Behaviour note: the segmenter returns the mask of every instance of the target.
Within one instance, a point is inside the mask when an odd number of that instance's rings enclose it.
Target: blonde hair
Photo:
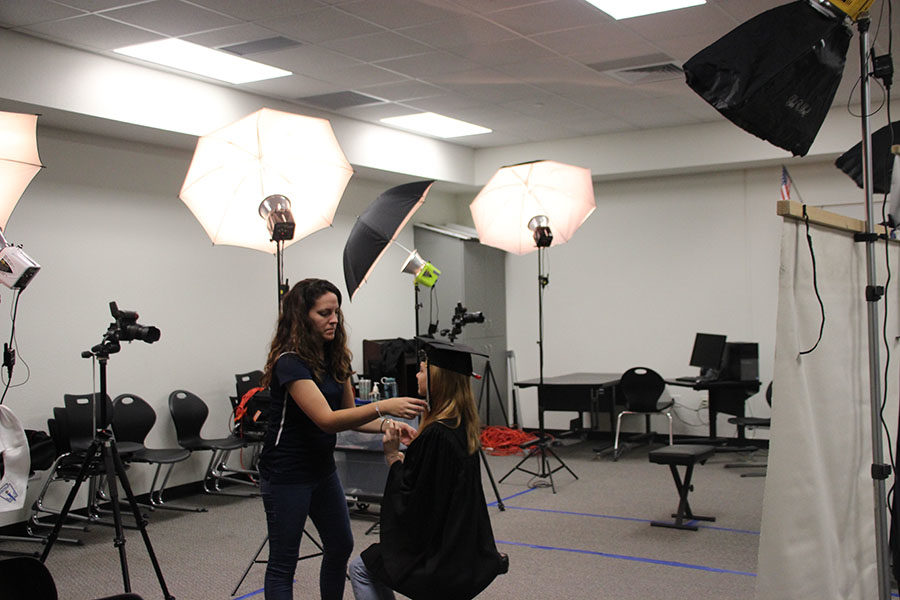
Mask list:
[[[468,454],[472,454],[480,448],[480,423],[471,386],[471,381],[469,376],[441,368],[434,365],[429,365],[429,372],[430,408],[420,425],[420,432],[437,421],[446,420],[451,422],[454,427],[459,426],[461,422],[465,422]]]

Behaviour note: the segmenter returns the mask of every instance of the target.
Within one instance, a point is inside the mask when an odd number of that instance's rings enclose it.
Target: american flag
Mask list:
[[[791,180],[786,167],[782,166],[781,187],[781,196],[782,200],[789,201],[790,199]]]

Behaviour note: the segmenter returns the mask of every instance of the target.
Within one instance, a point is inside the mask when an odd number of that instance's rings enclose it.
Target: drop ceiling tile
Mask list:
[[[218,11],[240,20],[255,21],[277,17],[291,16],[321,9],[323,5],[315,0],[190,0],[195,4]]]
[[[580,27],[531,36],[532,40],[562,55],[582,54],[588,51],[599,51],[606,48],[625,45],[633,45],[646,44],[645,40],[635,33],[621,26],[617,23],[602,23],[593,25]]]
[[[469,70],[478,67],[475,63],[446,52],[434,51],[424,54],[377,62],[379,66],[398,72],[413,78],[420,78],[426,80],[433,76],[459,71]]]
[[[429,52],[433,49],[403,36],[387,31],[355,37],[323,42],[321,45],[334,51],[368,62],[398,58]]]
[[[506,100],[513,100],[531,96],[538,92],[533,87],[512,78],[499,72],[488,69],[478,69],[470,71],[455,72],[434,77],[430,81],[453,92],[469,96],[487,102],[500,102]]]
[[[410,109],[404,106],[392,103],[379,104],[367,106],[353,107],[338,110],[339,114],[373,123],[378,123],[380,119],[405,115],[410,114]]]
[[[569,55],[569,58],[575,62],[585,65],[629,59],[657,54],[661,53],[660,49],[656,44],[643,43],[629,44],[595,49],[591,49],[583,53]]]
[[[418,0],[366,0],[366,1],[347,4],[342,6],[342,10],[361,18],[389,29],[395,29],[448,19],[453,17],[461,11],[450,2],[433,2]]]
[[[720,9],[735,20],[735,25],[742,23],[763,12],[772,8],[785,4],[784,0],[753,0],[749,2],[745,0],[719,0],[717,3]]]
[[[266,19],[257,22],[258,25],[268,28],[300,41],[317,43],[353,37],[382,31],[382,28],[346,13],[337,8],[327,7],[290,18]]]
[[[501,108],[544,120],[562,120],[585,114],[591,114],[595,111],[561,97],[550,94],[544,91],[540,92],[529,97],[500,104]]]
[[[347,89],[357,89],[363,87],[402,81],[408,79],[403,76],[391,71],[373,65],[363,64],[344,69],[335,69],[328,72],[319,74],[319,78],[325,81],[344,86]]]
[[[179,36],[238,24],[237,20],[197,6],[176,0],[153,0],[146,3],[133,5],[123,8],[105,11],[102,16],[128,24],[171,36]]]
[[[527,5],[545,2],[549,0],[452,0],[456,4],[466,8],[476,13],[486,14]]]
[[[478,44],[469,44],[448,47],[447,51],[484,66],[494,66],[549,58],[555,56],[553,52],[526,38],[520,37],[496,42]]]
[[[336,85],[312,78],[297,74],[289,76],[244,84],[239,88],[262,94],[284,99],[291,100],[302,97],[338,92],[345,89]]]
[[[555,57],[553,58],[495,66],[494,69],[526,83],[533,84],[541,84],[563,80],[567,81],[596,80],[600,75],[588,67],[567,58]]]
[[[527,141],[525,138],[504,132],[491,132],[493,133],[477,136],[469,136],[465,138],[465,146],[473,148],[486,148],[519,144]],[[456,139],[445,140],[452,143],[458,143]],[[471,194],[473,199],[475,194]]]
[[[612,18],[582,1],[574,2],[570,0],[551,0],[551,1],[527,5],[492,13],[488,16],[492,21],[509,28],[523,35],[530,36],[548,32],[572,28],[586,25],[610,22]]]
[[[216,48],[275,37],[280,34],[248,22],[232,26],[187,36],[182,36],[184,40],[211,48]]]
[[[132,0],[58,0],[57,4],[63,4],[69,7],[75,8],[91,12],[106,10],[130,5],[136,3]]]
[[[591,135],[596,135],[626,131],[634,127],[625,121],[614,117],[608,117],[601,115],[596,117],[586,118],[577,122],[570,122],[566,124],[567,128],[575,132],[575,135],[581,137]]]
[[[315,78],[326,75],[335,70],[344,69],[362,64],[361,62],[317,46],[311,45],[304,45],[255,56],[255,59],[266,64],[289,70],[293,73],[300,74]]]
[[[160,35],[103,18],[99,16],[89,14],[84,16],[32,25],[28,30],[50,39],[75,45],[79,47],[100,50],[110,50],[128,45],[161,39]]]
[[[0,24],[6,27],[18,27],[75,16],[83,14],[82,11],[60,5],[48,0],[3,0],[0,4]]]
[[[432,97],[441,95],[446,93],[445,89],[417,80],[408,79],[401,81],[379,85],[360,87],[356,89],[362,93],[368,94],[395,102],[405,101]]]
[[[464,95],[448,92],[442,95],[408,101],[403,103],[414,109],[419,111],[432,112],[452,117],[451,113],[456,114],[462,110],[483,105],[479,100]],[[409,112],[416,112],[412,110]]]
[[[580,105],[593,108],[605,113],[607,105],[626,104],[634,99],[635,95],[634,90],[627,89],[623,84],[607,78],[606,80],[601,78],[592,82],[579,82],[563,81],[549,82],[538,87]],[[636,97],[643,98],[639,93]]]
[[[516,33],[476,16],[462,16],[419,26],[405,28],[399,31],[404,35],[433,47],[442,49],[459,46],[465,44],[480,44],[500,41],[517,37]]]
[[[734,25],[734,20],[711,4],[698,6],[622,20],[618,23],[648,40],[656,42],[667,39],[699,34],[713,30],[729,31]]]
[[[656,45],[664,52],[673,58],[680,64],[685,62],[696,53],[719,39],[721,36],[714,32],[705,32],[705,33],[663,40],[657,40]]]

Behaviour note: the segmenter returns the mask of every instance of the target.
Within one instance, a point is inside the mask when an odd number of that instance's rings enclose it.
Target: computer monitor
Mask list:
[[[701,368],[701,373],[710,370],[718,372],[722,367],[722,362],[726,344],[726,336],[717,334],[697,333],[695,339],[689,365]]]

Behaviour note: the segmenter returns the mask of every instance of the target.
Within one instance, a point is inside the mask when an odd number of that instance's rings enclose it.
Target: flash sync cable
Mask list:
[[[884,287],[884,316],[882,326],[882,338],[885,350],[885,365],[883,375],[883,397],[879,415],[883,432],[886,436],[889,460],[892,472],[896,473],[894,449],[890,429],[885,419],[884,414],[888,399],[889,370],[891,358],[890,345],[888,330],[888,293],[892,275],[890,263],[890,236],[887,234],[885,241],[885,257],[886,279]],[[886,112],[890,142],[889,149],[895,144],[894,130],[891,115],[891,87],[889,78],[886,87]],[[892,3],[887,1],[888,9],[888,56],[892,56],[893,37],[892,16]],[[890,226],[887,217],[887,208],[890,194],[890,190],[884,196],[882,204],[882,220],[885,224],[886,232]],[[896,478],[887,492],[887,501],[888,509],[893,515],[893,502],[896,489]],[[889,165],[894,161],[893,157]],[[882,5],[882,15],[884,6]]]
[[[16,349],[15,326],[19,299],[21,294],[22,289],[14,289],[13,303],[11,309],[11,325],[10,338],[8,343],[4,345],[3,360],[2,366],[7,368],[7,375],[4,382],[4,389],[2,395],[0,395],[0,404],[1,406],[10,387],[16,387],[26,384],[30,377],[30,369],[25,361],[22,361],[26,368],[26,378],[22,383],[12,386],[12,377],[13,367],[15,363]],[[0,370],[0,378],[2,378],[2,370]]]
[[[816,298],[819,305],[821,316],[818,337],[813,346],[806,350],[799,352],[798,357],[812,352],[816,349],[822,338],[826,321],[825,307],[818,287],[817,274],[817,267],[812,238],[809,227],[809,217],[807,211],[807,206],[798,187],[785,167],[783,167],[792,188],[795,189],[802,205],[804,223],[805,223],[807,243],[811,259],[813,280],[813,286]]]

